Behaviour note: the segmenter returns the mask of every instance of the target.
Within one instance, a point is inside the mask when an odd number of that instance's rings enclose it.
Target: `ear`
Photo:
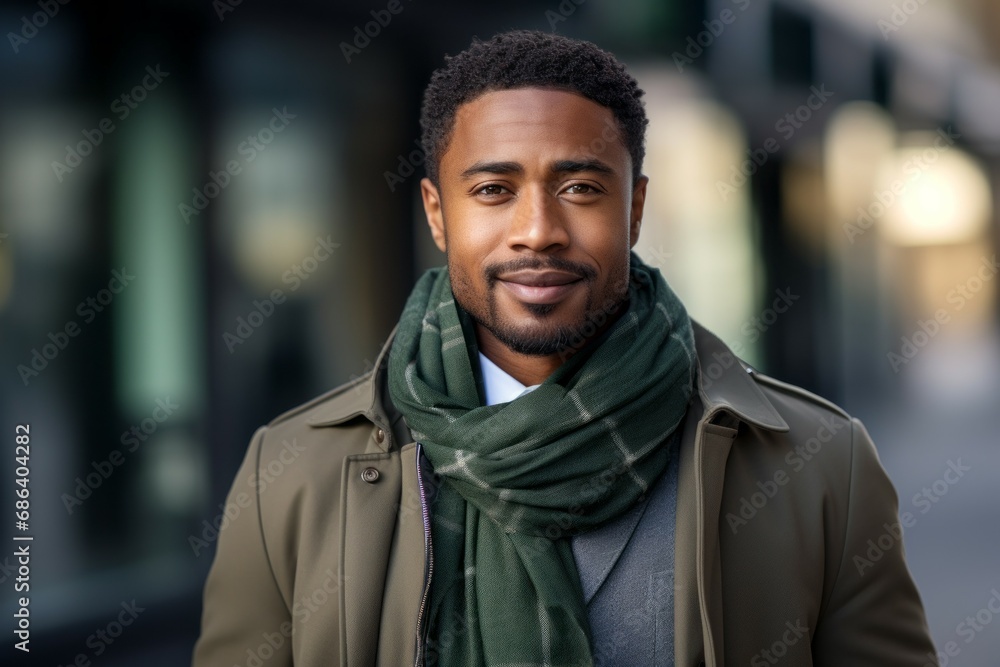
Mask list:
[[[640,176],[637,180],[633,190],[630,211],[630,246],[634,248],[638,240],[644,207],[647,185],[649,180],[647,176]]]
[[[446,252],[446,237],[444,227],[442,205],[439,190],[430,179],[425,177],[420,182],[423,206],[434,242],[442,252]]]

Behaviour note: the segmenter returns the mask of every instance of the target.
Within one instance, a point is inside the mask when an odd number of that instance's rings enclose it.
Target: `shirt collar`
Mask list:
[[[486,405],[512,401],[522,394],[537,388],[540,384],[526,386],[495,364],[481,352],[478,352],[484,384]]]

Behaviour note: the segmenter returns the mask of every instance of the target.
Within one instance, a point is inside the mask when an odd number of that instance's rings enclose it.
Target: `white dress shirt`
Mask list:
[[[485,388],[485,397],[487,405],[511,401],[523,394],[537,388],[540,384],[525,386],[494,363],[479,351],[479,356]]]

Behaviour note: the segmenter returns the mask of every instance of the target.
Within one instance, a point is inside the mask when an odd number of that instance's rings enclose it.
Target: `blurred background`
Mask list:
[[[988,0],[549,0],[481,4],[401,0],[394,15],[386,2],[104,2],[5,2],[0,13],[0,319],[0,415],[11,454],[16,423],[31,426],[32,659],[13,664],[71,664],[80,654],[110,666],[188,664],[200,617],[200,598],[224,498],[253,430],[285,410],[369,370],[419,273],[444,261],[428,235],[417,189],[423,172],[418,120],[421,93],[433,69],[472,40],[509,28],[533,28],[589,39],[622,57],[647,91],[649,197],[637,253],[661,269],[694,316],[762,371],[833,399],[865,422],[914,524],[905,533],[906,550],[938,647],[957,642],[948,665],[994,666],[1000,653],[1000,623],[982,613],[1000,588],[1000,379],[997,198],[1000,169],[1000,4]],[[93,640],[133,600],[143,611],[118,638]],[[5,617],[14,612],[14,557],[0,554]],[[17,462],[7,453],[0,462],[5,506],[13,505]],[[978,631],[959,625],[978,614]]]

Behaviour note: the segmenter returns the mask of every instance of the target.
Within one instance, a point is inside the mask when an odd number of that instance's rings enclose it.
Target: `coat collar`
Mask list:
[[[737,357],[718,337],[696,322],[692,322],[694,331],[698,363],[697,390],[705,409],[705,418],[708,422],[719,413],[725,411],[745,422],[763,429],[779,432],[788,432],[789,426],[761,391],[752,376],[757,372]]]
[[[697,379],[697,392],[704,406],[705,421],[709,421],[720,413],[726,412],[745,422],[763,429],[779,432],[789,431],[788,425],[758,387],[752,375],[756,372],[743,362],[717,337],[698,323],[693,321],[698,368]],[[398,322],[391,331],[376,360],[373,370],[335,392],[307,422],[313,427],[332,426],[362,416],[386,431],[386,437],[382,448],[387,452],[401,433],[393,433],[393,426],[399,423],[402,416],[392,403],[388,393],[387,375],[389,352],[398,327]]]
[[[334,390],[333,394],[307,422],[310,426],[317,427],[331,426],[343,423],[360,416],[364,417],[385,431],[385,437],[379,448],[389,452],[396,440],[400,440],[402,435],[396,425],[401,421],[402,415],[394,406],[389,396],[387,376],[389,353],[399,325],[398,321],[389,334],[376,359],[373,369],[340,389]]]

